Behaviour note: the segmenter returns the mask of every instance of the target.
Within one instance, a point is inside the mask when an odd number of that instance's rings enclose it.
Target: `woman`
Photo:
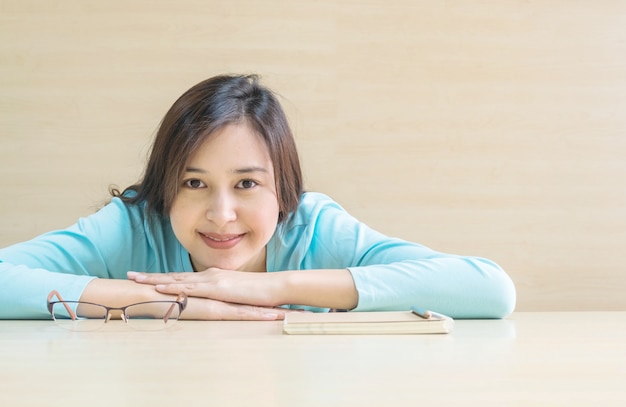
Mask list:
[[[157,134],[143,179],[121,193],[115,190],[110,204],[65,230],[55,231],[0,250],[0,318],[49,318],[45,299],[52,290],[58,290],[66,300],[78,300],[118,307],[143,301],[171,300],[184,291],[190,298],[182,318],[271,320],[282,319],[289,308],[303,308],[315,311],[344,310],[407,310],[412,306],[427,308],[458,318],[500,318],[514,310],[515,290],[510,278],[494,263],[484,259],[443,254],[414,243],[386,237],[354,219],[326,195],[303,192],[302,177],[295,143],[282,108],[272,92],[260,84],[255,76],[218,76],[199,83],[182,95],[167,112]]]

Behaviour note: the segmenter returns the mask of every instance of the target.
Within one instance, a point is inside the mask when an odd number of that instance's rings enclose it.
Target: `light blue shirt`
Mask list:
[[[423,246],[383,235],[355,219],[327,196],[317,193],[305,193],[297,210],[285,223],[279,226],[267,246],[267,271],[326,269],[350,269],[359,297],[356,311],[387,310],[408,310],[412,306],[430,309],[457,318],[502,318],[514,310],[516,294],[512,281],[498,265],[486,259],[440,253]],[[91,216],[81,219],[69,228],[44,234],[32,240],[0,249],[0,319],[25,319],[50,318],[46,305],[47,294],[53,289],[58,291],[67,299],[78,300],[87,284],[94,278],[125,279],[128,270],[160,273],[193,271],[188,253],[175,237],[168,219],[149,219],[142,205],[128,205],[114,197],[109,204]]]

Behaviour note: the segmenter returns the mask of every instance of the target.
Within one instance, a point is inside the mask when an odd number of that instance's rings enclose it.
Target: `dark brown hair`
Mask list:
[[[260,84],[257,75],[221,75],[203,81],[186,91],[171,107],[164,117],[157,132],[143,177],[140,182],[125,189],[122,193],[113,189],[112,194],[131,204],[146,203],[146,209],[150,215],[168,217],[174,199],[178,192],[185,166],[191,154],[214,132],[229,124],[247,123],[265,140],[273,164],[279,208],[279,222],[284,221],[287,216],[297,208],[303,189],[301,169],[295,142],[285,114],[275,94]]]

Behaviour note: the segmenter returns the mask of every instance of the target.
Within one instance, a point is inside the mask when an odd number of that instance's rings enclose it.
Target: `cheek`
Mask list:
[[[259,223],[265,231],[264,234],[268,241],[274,233],[278,223],[279,213],[279,209],[277,201],[274,200],[269,202],[262,214],[259,214]]]
[[[177,238],[181,239],[181,238],[189,228],[189,226],[192,222],[192,218],[191,214],[193,213],[189,207],[183,203],[178,200],[174,200],[171,210],[169,215],[172,228]]]
[[[246,211],[248,221],[262,240],[269,240],[274,233],[277,226],[279,209],[277,199],[273,196],[269,195],[249,206]]]

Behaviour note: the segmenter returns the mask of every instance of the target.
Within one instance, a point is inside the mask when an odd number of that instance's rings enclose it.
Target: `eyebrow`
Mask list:
[[[231,171],[237,174],[242,174],[258,172],[267,173],[269,172],[267,168],[259,166],[252,166],[246,167],[238,168]],[[209,172],[201,168],[193,167],[187,167],[184,172],[199,173],[205,174]]]

